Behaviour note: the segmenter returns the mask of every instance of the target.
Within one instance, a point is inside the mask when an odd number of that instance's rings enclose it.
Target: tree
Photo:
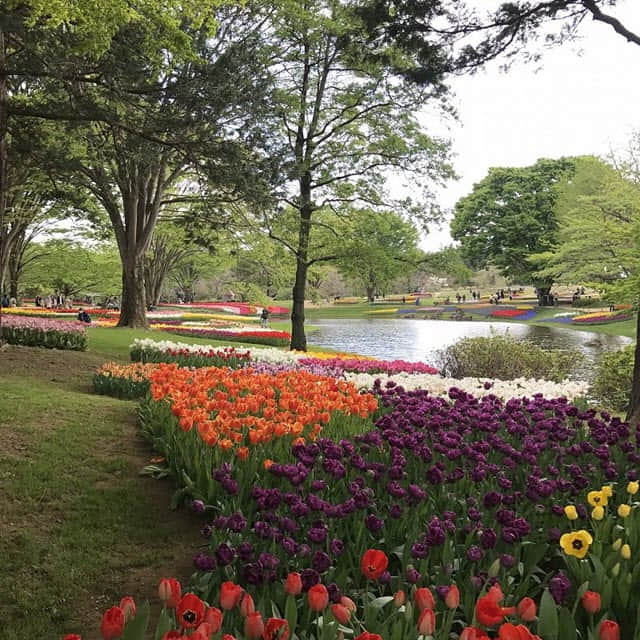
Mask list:
[[[554,208],[557,196],[554,186],[564,177],[573,172],[574,161],[570,159],[551,160],[541,159],[534,166],[522,168],[492,168],[484,179],[473,187],[472,193],[457,202],[451,226],[452,237],[460,242],[462,256],[472,268],[480,268],[490,263],[499,268],[502,274],[512,282],[535,284],[541,305],[550,291],[552,280],[547,276],[539,278],[538,269],[529,262],[530,255],[542,253],[554,247],[557,241],[557,224]]]
[[[12,138],[31,118],[46,121],[118,121],[118,114],[95,110],[90,114],[69,98],[82,86],[109,86],[95,69],[95,60],[109,48],[114,37],[124,25],[135,24],[148,35],[142,44],[147,49],[167,51],[188,55],[190,48],[190,39],[182,28],[186,20],[196,29],[207,22],[212,26],[214,13],[223,0],[210,0],[163,2],[156,0],[113,0],[107,3],[88,3],[84,0],[70,0],[52,3],[41,0],[9,0],[3,3],[0,18],[0,268],[5,268],[11,248],[7,221],[10,189],[10,151]],[[57,89],[53,101],[42,90],[42,80]],[[73,91],[60,91],[65,82]]]
[[[32,244],[32,250],[37,250],[41,257],[25,267],[23,274],[24,288],[34,293],[50,293],[56,290],[62,292],[66,296],[74,297],[80,294],[95,293],[114,295],[119,292],[120,271],[117,250],[112,246],[86,247],[74,241],[65,239],[57,239],[41,244]]]
[[[343,257],[336,260],[342,274],[358,283],[364,290],[368,300],[373,303],[376,294],[386,291],[393,280],[409,267],[417,252],[418,232],[415,226],[398,215],[391,212],[374,213],[368,209],[351,213],[348,223],[353,227],[352,233],[345,233]]]
[[[176,209],[185,211],[208,190],[228,188],[239,192],[243,178],[242,163],[251,157],[241,158],[245,138],[251,135],[252,105],[261,98],[260,79],[256,77],[250,42],[255,27],[246,16],[243,22],[232,12],[215,38],[205,32],[193,36],[198,42],[196,59],[184,61],[161,49],[151,52],[144,45],[148,34],[136,28],[121,31],[99,63],[100,75],[108,80],[109,90],[85,89],[78,98],[96,110],[118,114],[118,123],[107,121],[69,126],[70,131],[84,143],[70,148],[66,156],[58,159],[58,170],[65,166],[77,184],[92,193],[108,214],[122,261],[122,299],[119,326],[146,326],[146,292],[144,282],[144,257],[150,246],[156,224],[164,214],[176,217]]]
[[[453,284],[464,286],[471,284],[473,277],[473,271],[465,264],[461,254],[460,248],[451,246],[443,249],[437,252],[426,254],[424,258],[418,261],[419,267],[423,272],[427,272],[436,276],[445,277],[451,280]]]
[[[426,218],[436,212],[429,205],[434,184],[452,175],[447,160],[447,144],[426,135],[414,115],[425,103],[443,98],[443,87],[436,81],[426,89],[402,83],[387,60],[372,61],[364,52],[367,47],[376,48],[374,44],[367,44],[362,23],[353,11],[354,3],[336,3],[323,0],[307,0],[301,2],[281,2],[272,20],[273,37],[270,43],[278,87],[273,99],[278,128],[272,127],[273,146],[282,149],[281,163],[287,179],[280,192],[282,207],[267,210],[265,225],[272,238],[280,240],[296,258],[292,316],[292,349],[305,350],[304,305],[308,269],[316,262],[335,258],[333,252],[310,254],[311,235],[327,223],[318,219],[327,212],[338,218],[346,214],[347,208],[367,206],[374,210],[386,209]],[[413,196],[424,201],[418,209],[410,201],[391,198],[385,185],[391,170],[411,179]],[[293,219],[296,231],[293,239],[277,231],[284,226],[280,218]],[[387,47],[387,55],[397,61],[392,47]],[[409,67],[414,62],[407,58],[404,63]]]

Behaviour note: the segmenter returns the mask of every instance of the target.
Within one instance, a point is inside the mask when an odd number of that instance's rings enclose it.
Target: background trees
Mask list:
[[[525,282],[534,284],[538,291],[539,299],[542,304],[549,292],[552,282],[550,274],[541,275],[537,268],[529,260],[530,256],[549,250],[557,244],[558,225],[555,210],[557,191],[554,186],[562,179],[574,172],[574,161],[570,159],[551,160],[541,159],[534,166],[522,168],[491,168],[486,178],[474,186],[472,193],[457,202],[451,226],[452,237],[460,242],[463,257],[473,268],[480,268],[488,264],[497,266],[503,275],[515,282]]]

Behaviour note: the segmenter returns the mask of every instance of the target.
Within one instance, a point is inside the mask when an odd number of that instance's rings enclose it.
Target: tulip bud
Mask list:
[[[629,482],[627,487],[627,491],[630,495],[634,495],[639,492],[638,491],[640,488],[640,482],[636,481],[632,481],[630,482]]]
[[[398,590],[394,595],[394,605],[398,608],[402,606],[405,602],[406,598],[405,594],[403,590]]]
[[[572,521],[577,519],[578,518],[578,514],[575,506],[573,505],[568,505],[564,507],[564,512],[567,518]]]
[[[432,635],[435,630],[436,621],[435,618],[435,612],[431,609],[424,609],[420,615],[417,626],[420,634],[428,636]]]
[[[292,595],[299,595],[302,590],[302,583],[301,576],[298,572],[293,572],[288,574],[285,585],[285,590],[287,594]]]
[[[124,614],[126,623],[132,619],[135,618],[136,612],[136,607],[134,599],[130,596],[125,596],[127,597],[122,598],[119,606],[122,610]]]
[[[611,573],[613,577],[618,577],[618,576],[620,572],[620,564],[618,563],[616,563],[613,568],[612,567]]]
[[[620,640],[620,631],[619,626],[616,622],[609,620],[603,620],[599,627],[599,640]]]
[[[615,540],[615,541],[612,545],[612,549],[615,551],[619,551],[622,545],[622,540],[623,539],[619,538]]]
[[[335,619],[341,624],[345,625],[349,624],[350,620],[351,614],[350,610],[342,604],[333,604],[331,607],[331,611]]]
[[[627,560],[631,558],[631,549],[629,545],[630,544],[624,544],[621,548],[620,553],[623,558],[623,559]]]
[[[113,640],[121,637],[125,626],[125,619],[123,611],[118,607],[112,607],[103,614],[101,625],[101,633],[104,640]]]
[[[264,623],[260,612],[252,612],[245,619],[245,623],[244,628],[246,637],[252,640],[257,640],[262,637],[264,630]]]
[[[421,612],[422,610],[428,609],[432,610],[435,605],[435,601],[433,595],[429,589],[425,587],[417,589],[414,596],[415,602]]]
[[[581,600],[584,610],[591,615],[598,613],[601,607],[601,597],[598,592],[590,591],[586,591]]]
[[[239,609],[242,616],[246,618],[248,615],[255,612],[255,606],[254,601],[252,597],[249,593],[245,593],[241,601]]]
[[[618,515],[622,518],[625,518],[629,516],[631,511],[631,507],[627,504],[620,504],[617,511]]]
[[[329,595],[326,587],[321,584],[316,584],[310,588],[307,594],[310,608],[314,611],[317,612],[323,611],[327,606],[329,601]]]
[[[599,521],[603,519],[605,514],[604,509],[602,506],[598,505],[599,506],[594,507],[591,513],[592,518],[595,520]]]
[[[488,576],[492,578],[497,576],[499,574],[501,566],[501,563],[499,558],[498,558],[492,562],[488,569]]]
[[[447,608],[452,609],[457,609],[459,605],[460,601],[460,593],[458,587],[453,583],[449,588],[449,589],[444,599]]]
[[[535,602],[530,597],[525,597],[518,603],[517,608],[517,614],[523,621],[528,622],[534,621],[536,618],[536,614],[537,610]]]
[[[164,578],[160,581],[158,589],[160,601],[161,600],[165,607],[174,609],[176,607],[181,598],[181,585],[175,578]]]
[[[350,598],[346,596],[341,596],[340,600],[340,604],[345,607],[351,612],[355,612],[357,609],[357,607],[354,601]]]

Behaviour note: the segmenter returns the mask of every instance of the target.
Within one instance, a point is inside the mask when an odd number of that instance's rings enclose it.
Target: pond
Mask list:
[[[310,345],[320,345],[341,351],[373,356],[386,360],[401,359],[410,361],[435,362],[435,353],[465,337],[489,336],[492,332],[502,334],[507,333],[516,338],[529,340],[541,347],[562,349],[577,348],[585,355],[584,360],[571,377],[592,380],[594,363],[603,352],[620,348],[632,342],[631,338],[542,326],[508,323],[398,319],[327,319],[315,321],[307,329],[307,340]]]

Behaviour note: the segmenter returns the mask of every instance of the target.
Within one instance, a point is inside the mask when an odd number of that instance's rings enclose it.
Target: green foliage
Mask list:
[[[628,408],[633,378],[633,368],[635,353],[635,345],[630,345],[622,349],[604,353],[599,360],[596,366],[596,373],[592,387],[592,393],[599,403],[607,409],[617,411],[624,411]]]
[[[376,293],[385,291],[391,282],[409,268],[412,260],[417,260],[418,231],[412,223],[405,220],[399,215],[392,212],[377,213],[369,210],[353,210],[349,217],[349,229],[341,239],[342,248],[340,252],[342,257],[337,260],[338,267],[344,276],[352,279],[359,285],[371,301]]]
[[[93,390],[99,394],[124,399],[136,399],[144,397],[149,391],[150,387],[150,380],[135,380],[114,375],[98,373],[94,375],[92,382]]]
[[[488,337],[465,338],[438,352],[436,364],[443,375],[456,378],[469,377],[509,380],[521,377],[551,380],[557,382],[564,380],[581,358],[580,352],[572,350],[545,350],[526,340],[519,340],[507,335],[495,335]]]
[[[437,252],[426,254],[420,265],[421,270],[441,277],[446,277],[452,280],[452,284],[461,286],[471,284],[474,276],[473,272],[464,262],[462,257],[461,250],[457,247],[446,247]]]
[[[457,202],[451,226],[452,237],[460,242],[463,258],[474,268],[483,268],[490,264],[497,266],[503,275],[514,282],[535,283],[540,280],[549,287],[550,278],[539,278],[536,273],[537,269],[527,261],[530,255],[551,250],[556,244],[558,226],[554,209],[557,195],[554,185],[566,175],[572,175],[575,160],[569,159],[550,160],[541,158],[533,166],[521,168],[492,168],[484,179],[474,186],[472,193]]]

